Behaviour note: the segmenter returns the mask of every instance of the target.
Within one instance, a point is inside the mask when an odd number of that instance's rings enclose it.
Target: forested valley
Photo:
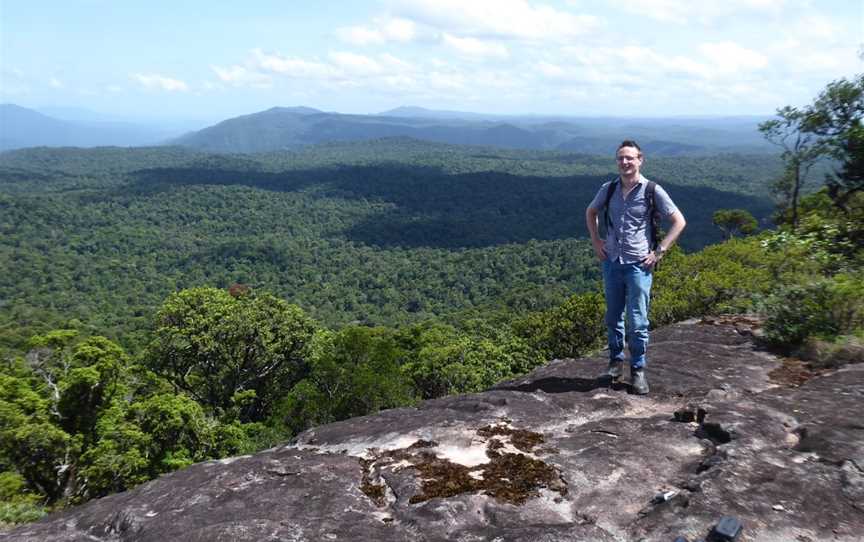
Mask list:
[[[156,309],[169,293],[195,286],[228,287],[236,283],[267,291],[296,304],[325,325],[391,325],[416,322],[494,303],[527,308],[546,308],[573,293],[592,289],[599,276],[585,243],[584,208],[603,182],[614,177],[614,165],[606,157],[464,148],[401,139],[318,147],[305,152],[259,155],[206,155],[178,148],[112,149],[30,149],[8,152],[0,158],[2,221],[0,297],[3,303],[1,345],[18,348],[34,333],[71,325],[138,347]],[[683,244],[690,251],[722,238],[711,220],[715,209],[741,206],[765,222],[774,204],[767,198],[766,180],[780,170],[777,157],[728,155],[700,158],[663,158],[650,162],[650,175],[664,184],[687,213],[691,224]]]
[[[582,356],[599,348],[605,336],[598,266],[585,236],[584,209],[603,182],[615,178],[612,158],[561,152],[462,147],[398,138],[315,146],[301,151],[254,154],[209,154],[178,147],[129,148],[32,148],[0,153],[0,523],[26,522],[54,509],[123,490],[191,463],[261,450],[312,426],[446,395],[480,390],[557,358]],[[657,270],[651,312],[654,326],[712,313],[757,312],[767,316],[766,342],[824,364],[844,363],[864,337],[864,308],[861,303],[864,211],[860,182],[860,112],[853,126],[828,137],[838,151],[816,165],[827,187],[814,185],[789,199],[790,154],[647,157],[643,173],[664,186],[689,220],[685,236]],[[759,227],[740,228],[731,222],[753,214]]]

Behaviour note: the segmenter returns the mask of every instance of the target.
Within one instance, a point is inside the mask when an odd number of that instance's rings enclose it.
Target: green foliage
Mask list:
[[[102,412],[128,391],[124,383],[124,371],[128,361],[126,354],[119,346],[102,337],[91,337],[76,346],[70,361],[70,369],[58,386],[59,392],[57,410],[61,418],[61,427],[70,434],[79,433],[86,439],[88,444],[94,439],[95,425]]]
[[[167,296],[182,289],[243,283],[292,301],[325,325],[403,325],[495,303],[514,292],[554,286],[557,304],[571,294],[589,290],[598,277],[587,243],[578,239],[584,227],[581,211],[603,181],[615,173],[610,158],[559,152],[484,150],[398,140],[315,147],[302,152],[244,156],[205,155],[178,149],[28,149],[0,154],[0,347],[25,350],[28,337],[60,328],[76,328],[84,335],[104,335],[136,353],[147,344],[151,319]],[[762,218],[771,211],[763,183],[780,169],[776,156],[652,157],[650,176],[668,188],[679,205],[688,211],[688,232],[682,242],[694,249],[721,238],[710,219],[714,208],[741,207]]]
[[[0,472],[0,501],[10,501],[20,496],[26,489],[26,482],[20,474],[12,472]]]
[[[808,362],[811,366],[822,368],[836,368],[849,363],[860,363],[864,358],[864,328],[860,328],[855,335],[840,335],[826,339],[809,336],[805,343],[796,353]]]
[[[32,338],[34,348],[25,358],[10,360],[0,373],[0,473],[0,501],[13,504],[45,502],[49,505],[63,505],[128,489],[140,483],[197,461],[250,451],[255,443],[264,443],[267,432],[257,427],[247,427],[234,420],[224,422],[207,415],[202,405],[185,395],[176,393],[169,384],[142,367],[131,366],[128,357],[120,347],[102,337],[77,338],[74,332],[61,330]],[[18,500],[7,498],[10,490],[18,493]]]
[[[59,499],[63,494],[69,464],[64,462],[68,452],[74,454],[78,452],[80,439],[76,439],[49,422],[36,422],[32,420],[23,421],[16,426],[4,429],[0,434],[4,442],[0,450],[5,460],[21,474],[35,491],[53,501]]]
[[[803,199],[801,204],[802,216],[799,228],[795,232],[784,229],[765,237],[763,246],[772,251],[784,254],[791,264],[800,261],[810,262],[808,272],[812,274],[831,274],[845,270],[860,269],[864,261],[864,193],[853,194],[846,200],[846,213],[838,213],[833,201],[826,190],[822,190]]]
[[[839,163],[840,167],[827,177],[826,182],[828,193],[836,205],[846,211],[848,199],[855,194],[864,191],[864,74],[859,74],[852,78],[836,80],[827,85],[808,110],[808,131],[821,136],[827,153]]]
[[[178,389],[187,393],[217,417],[232,412],[242,421],[261,421],[269,417],[275,402],[283,393],[309,374],[308,348],[315,326],[299,308],[269,294],[244,293],[235,297],[226,291],[214,288],[196,288],[179,292],[169,297],[157,315],[157,327],[144,359],[153,370],[167,379]]]
[[[602,294],[594,293],[573,295],[561,305],[549,310],[531,314],[517,321],[514,325],[516,332],[541,352],[544,359],[559,358],[574,358],[579,357],[597,348],[606,336],[606,329],[604,321],[605,303]]]
[[[25,523],[37,520],[46,514],[46,510],[40,503],[41,499],[39,495],[31,493],[24,478],[19,473],[7,471],[8,472],[0,472],[0,529],[6,524],[13,524]]]
[[[785,350],[794,350],[801,347],[809,338],[829,338],[841,335],[849,335],[864,328],[864,298],[860,295],[864,288],[864,275],[852,275],[840,274],[830,278],[825,278],[805,284],[795,284],[782,287],[766,300],[764,309],[768,316],[765,326],[765,337],[768,342]]]
[[[37,520],[47,514],[47,510],[43,507],[32,503],[22,502],[6,502],[0,501],[0,528],[5,524],[13,525],[32,522]]]
[[[712,246],[692,255],[685,255],[675,249],[664,258],[659,270],[655,273],[650,311],[651,325],[655,327],[707,314],[732,311],[736,312],[751,308],[751,300],[754,294],[767,293],[774,285],[774,274],[772,266],[781,261],[782,257],[770,254],[762,247],[757,238],[731,239],[721,244]]]
[[[743,209],[721,209],[714,212],[713,217],[713,221],[724,233],[728,239],[740,234],[744,235],[748,235],[756,231],[758,224],[757,220],[747,211]]]
[[[400,369],[405,353],[398,345],[392,332],[383,328],[370,328],[350,326],[337,332],[323,331],[316,334],[312,350],[309,375],[292,388],[284,400],[280,416],[296,433],[310,426],[372,413],[381,409],[407,405],[413,401],[409,382]]]
[[[784,173],[772,182],[772,187],[781,198],[781,208],[790,210],[791,218],[790,223],[793,229],[798,226],[798,204],[804,192],[810,170],[825,153],[825,148],[820,139],[807,129],[810,116],[807,110],[787,106],[777,109],[777,118],[766,121],[758,126],[766,139],[782,149],[781,157],[784,162]]]
[[[410,354],[403,368],[420,397],[427,399],[450,394],[480,391],[502,380],[524,373],[545,361],[541,354],[526,340],[518,336],[507,327],[494,326],[482,321],[468,321],[463,329],[440,323],[432,323],[407,329],[400,332],[399,339],[409,350]]]

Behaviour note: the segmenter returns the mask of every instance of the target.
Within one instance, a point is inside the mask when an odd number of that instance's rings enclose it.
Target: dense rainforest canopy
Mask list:
[[[584,208],[602,183],[613,176],[614,164],[607,158],[558,153],[465,148],[398,139],[364,143],[323,146],[302,152],[255,155],[208,155],[179,148],[28,149],[0,154],[0,301],[0,344],[19,347],[33,333],[74,324],[137,347],[158,305],[172,292],[195,286],[245,284],[266,290],[295,303],[327,325],[408,323],[484,305],[506,303],[539,307],[563,300],[568,294],[592,288],[599,275],[584,241]],[[730,156],[648,159],[647,174],[665,184],[691,222],[683,246],[692,250],[721,239],[721,233],[712,223],[712,212],[726,207],[743,207],[764,222],[773,207],[763,188],[781,166],[774,156]]]

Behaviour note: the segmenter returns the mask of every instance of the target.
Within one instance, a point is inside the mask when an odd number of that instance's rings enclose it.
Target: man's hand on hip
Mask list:
[[[647,256],[641,260],[642,266],[646,269],[651,269],[659,262],[662,257],[664,253],[663,251],[655,250],[650,252],[649,252]]]
[[[607,259],[607,255],[605,249],[605,245],[604,241],[600,239],[595,239],[597,240],[592,240],[592,244],[594,249],[595,255],[597,256],[598,260],[603,261]]]

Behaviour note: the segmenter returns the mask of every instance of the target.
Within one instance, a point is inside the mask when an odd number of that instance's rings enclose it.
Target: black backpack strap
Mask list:
[[[613,226],[611,220],[609,216],[609,205],[619,181],[617,178],[616,180],[609,183],[607,190],[604,206],[604,224],[608,232]]]
[[[651,249],[655,250],[659,245],[660,217],[655,204],[655,199],[656,183],[652,181],[648,181],[645,194],[645,198],[647,203],[647,211],[651,221]]]

